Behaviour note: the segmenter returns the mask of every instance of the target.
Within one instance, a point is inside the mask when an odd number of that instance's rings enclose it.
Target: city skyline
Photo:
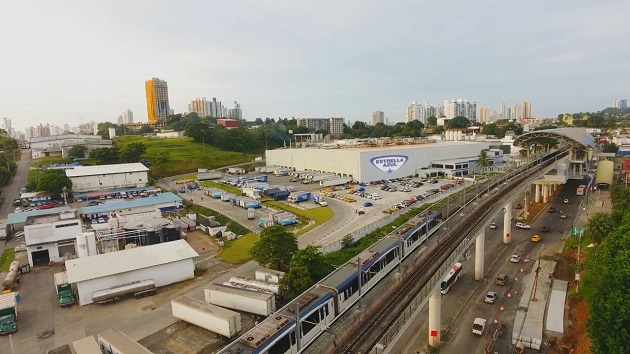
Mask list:
[[[366,4],[357,1],[329,2],[335,11],[314,3],[241,2],[219,3],[196,2],[185,4],[157,1],[148,7],[141,3],[81,1],[34,4],[15,2],[8,4],[5,10],[16,15],[0,21],[0,30],[10,34],[3,45],[6,53],[0,72],[4,85],[0,86],[0,116],[12,119],[15,131],[42,123],[78,125],[81,117],[89,121],[114,122],[127,108],[133,112],[135,123],[147,120],[146,96],[141,84],[153,76],[168,81],[170,108],[176,113],[184,113],[194,97],[221,97],[223,102],[237,101],[246,107],[243,119],[252,120],[258,117],[344,117],[349,121],[370,121],[370,114],[377,109],[387,113],[389,123],[405,122],[409,101],[440,102],[449,97],[470,97],[479,107],[500,107],[503,98],[510,106],[528,98],[535,106],[532,117],[554,117],[561,113],[599,110],[610,106],[613,100],[626,100],[630,90],[625,78],[630,76],[630,65],[623,60],[630,49],[621,44],[630,36],[629,26],[619,26],[630,13],[630,2],[571,3],[570,8],[559,3],[507,3],[491,0],[479,5],[460,0],[448,3],[409,2],[392,4]],[[453,7],[468,15],[458,17],[452,26],[443,26],[443,17],[452,15]],[[206,23],[203,14],[209,11],[226,14]],[[422,12],[426,21],[421,24],[414,20]],[[536,26],[531,26],[527,18],[537,18]],[[509,49],[517,42],[520,50]],[[38,105],[29,104],[37,96]],[[46,52],[46,60],[38,59]]]

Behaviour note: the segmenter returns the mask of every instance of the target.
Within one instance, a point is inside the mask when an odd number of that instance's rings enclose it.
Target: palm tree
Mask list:
[[[481,167],[482,173],[486,170],[487,167],[491,166],[493,162],[490,158],[485,150],[478,155],[478,159],[476,163],[477,166]]]

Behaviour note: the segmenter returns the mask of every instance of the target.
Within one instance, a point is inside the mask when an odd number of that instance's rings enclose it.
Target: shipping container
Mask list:
[[[97,335],[97,341],[100,347],[103,351],[103,353],[114,354],[151,354],[153,353],[117,329],[110,329]]]
[[[137,281],[130,283],[124,284],[107,289],[96,291],[92,293],[92,302],[101,304],[109,302],[116,302],[124,296],[132,294],[137,298],[154,295],[158,292],[153,279],[146,279],[148,280]]]
[[[208,303],[185,296],[182,296],[171,301],[173,316],[180,319],[200,327],[228,338],[234,338],[241,330],[241,319],[240,314]]]
[[[74,341],[72,344],[72,348],[74,349],[74,353],[79,354],[103,354],[94,336],[90,336]]]
[[[275,294],[279,294],[279,285],[272,283],[244,277],[237,276],[235,277],[231,277],[229,280],[230,283],[247,285],[255,288],[271,292]]]
[[[276,311],[275,295],[264,292],[260,292],[217,284],[213,284],[204,290],[205,294],[205,302],[226,308],[264,316],[268,316]]]
[[[198,173],[197,176],[197,180],[201,181],[206,180],[213,180],[220,179],[224,176],[221,173],[217,172],[206,172],[204,173]]]
[[[353,179],[349,178],[344,178],[346,177],[342,178],[337,178],[326,180],[324,180],[320,181],[320,186],[324,187],[342,185],[347,183],[351,181]]]
[[[285,273],[281,271],[265,268],[261,268],[255,271],[255,276],[256,280],[279,284],[279,281],[284,277]]]
[[[297,203],[310,200],[311,195],[310,192],[305,192],[301,191],[299,192],[295,192],[290,194],[288,198],[288,201],[292,203]]]

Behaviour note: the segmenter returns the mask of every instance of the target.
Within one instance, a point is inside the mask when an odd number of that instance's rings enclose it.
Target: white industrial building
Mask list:
[[[66,210],[53,214],[32,216],[27,218],[24,228],[24,232],[28,261],[31,266],[48,264],[50,261],[57,262],[63,262],[65,254],[76,255],[75,244],[76,235],[83,231],[83,226],[81,221],[76,215],[75,210]]]
[[[481,151],[489,148],[491,143],[482,141],[427,141],[422,144],[416,144],[369,147],[341,147],[329,149],[323,147],[319,148],[299,148],[270,150],[266,151],[266,159],[267,165],[326,173],[332,173],[345,177],[351,177],[354,181],[367,182],[376,180],[396,178],[419,174],[423,168],[430,168],[432,161],[439,160],[445,160],[479,155]]]
[[[32,157],[34,159],[49,156],[57,156],[68,157],[68,153],[73,146],[80,145],[86,147],[86,157],[92,149],[101,148],[108,148],[112,146],[112,141],[108,139],[104,139],[99,135],[67,134],[65,135],[59,135],[40,137],[31,137],[30,142]]]
[[[154,197],[142,198],[138,198],[131,200],[127,200],[115,203],[108,203],[92,206],[88,206],[80,208],[80,215],[89,219],[97,219],[103,216],[107,216],[108,218],[117,217],[120,223],[124,224],[132,220],[147,218],[152,218],[157,216],[161,216],[161,212],[183,209],[182,198],[170,192],[156,194]]]
[[[85,238],[77,237],[79,257],[65,262],[69,283],[75,284],[79,297],[80,305],[92,304],[92,294],[97,291],[108,289],[125,284],[152,279],[157,287],[165,286],[177,282],[193,278],[194,274],[193,258],[199,256],[185,240],[180,240],[96,255],[88,255],[88,248],[85,244]]]
[[[80,192],[106,190],[115,188],[134,187],[143,187],[147,186],[149,169],[141,163],[129,163],[125,164],[102,165],[94,166],[78,166],[72,169],[67,169],[65,172],[72,182],[72,188],[74,192]]]

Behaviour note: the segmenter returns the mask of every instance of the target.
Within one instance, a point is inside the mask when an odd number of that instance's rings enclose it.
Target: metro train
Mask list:
[[[400,228],[412,227],[402,235],[391,234],[377,242],[359,255],[336,270],[289,304],[267,318],[219,352],[223,354],[290,354],[298,352],[298,338],[296,338],[296,306],[300,319],[301,335],[299,339],[301,348],[327,327],[356,301],[358,301],[359,293],[365,294],[372,288],[403,259],[427,240],[429,232],[440,223],[443,215],[439,212],[431,212],[417,224],[409,223]],[[359,282],[358,272],[361,268],[361,278]]]

